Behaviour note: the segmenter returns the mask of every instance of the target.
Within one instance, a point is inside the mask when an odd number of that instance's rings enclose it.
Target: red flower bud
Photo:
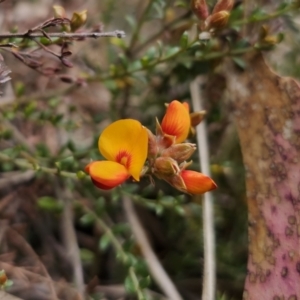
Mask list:
[[[225,27],[228,21],[230,15],[228,11],[222,10],[224,11],[220,11],[209,16],[205,22],[206,27],[207,31],[209,29],[221,29]]]
[[[205,0],[192,0],[191,3],[191,8],[193,12],[197,17],[199,19],[203,21],[209,16],[209,13],[207,4]]]
[[[221,11],[226,11],[230,12],[232,9],[234,4],[234,0],[219,0],[216,4],[213,10],[212,14],[214,14]]]
[[[217,188],[217,186],[213,180],[209,177],[201,173],[195,171],[189,170],[183,170],[180,174],[186,186],[186,190],[185,192],[192,194],[202,194]]]

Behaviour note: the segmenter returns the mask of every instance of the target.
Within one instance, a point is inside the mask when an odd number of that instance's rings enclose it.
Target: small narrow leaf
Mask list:
[[[108,234],[104,234],[100,239],[99,244],[99,248],[103,251],[105,251],[109,246],[111,242],[111,239],[109,235]]]

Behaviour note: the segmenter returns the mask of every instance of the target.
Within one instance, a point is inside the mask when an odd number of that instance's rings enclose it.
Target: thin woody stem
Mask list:
[[[80,32],[73,33],[63,32],[47,33],[47,37],[54,38],[92,38],[107,37],[111,37],[124,38],[125,36],[125,32],[120,30],[114,30],[116,31],[106,32]],[[39,38],[46,37],[44,36],[46,35],[41,32],[32,32],[30,33],[27,32],[23,33],[8,33],[0,34],[0,40],[10,38],[29,38],[27,39]]]
[[[204,254],[204,266],[203,283],[202,300],[214,300],[216,296],[216,268],[215,245],[214,218],[212,193],[204,193],[203,206],[203,232]],[[210,171],[209,154],[206,125],[204,120],[196,129],[198,143],[199,147],[198,149],[202,172],[210,177]],[[190,85],[190,90],[194,111],[200,111],[204,109],[202,95],[200,89],[200,84],[204,81],[204,77],[198,76]]]

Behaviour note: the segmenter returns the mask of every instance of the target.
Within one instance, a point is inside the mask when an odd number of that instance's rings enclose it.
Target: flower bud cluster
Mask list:
[[[234,4],[234,0],[218,0],[211,14],[210,15],[206,0],[192,0],[191,4],[191,8],[194,13],[200,21],[199,27],[201,31],[199,38],[204,38],[208,40],[212,33],[213,33],[217,30],[224,28],[227,24],[232,9]]]
[[[196,145],[192,143],[182,142],[186,139],[188,134],[192,132],[191,127],[199,124],[203,120],[204,112],[189,114],[187,103],[183,104],[175,100],[169,104],[161,126],[157,119],[156,124],[156,136],[147,128],[148,136],[148,174],[153,175],[160,179],[164,180],[177,189],[185,193],[200,194],[210,190],[216,188],[215,183],[208,177],[198,172],[187,170],[185,169],[192,163],[188,161],[196,149]],[[181,112],[180,119],[176,117],[177,112]]]

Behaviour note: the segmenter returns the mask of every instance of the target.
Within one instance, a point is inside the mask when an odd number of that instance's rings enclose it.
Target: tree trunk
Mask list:
[[[243,71],[238,70],[231,64],[227,64],[226,76],[228,88],[230,93],[230,104],[232,108],[240,140],[246,172],[246,181],[249,229],[249,252],[246,282],[243,296],[243,300],[300,300],[300,88],[294,79],[282,78],[271,71],[264,61],[261,54],[256,53],[245,57],[246,62],[248,67]]]

